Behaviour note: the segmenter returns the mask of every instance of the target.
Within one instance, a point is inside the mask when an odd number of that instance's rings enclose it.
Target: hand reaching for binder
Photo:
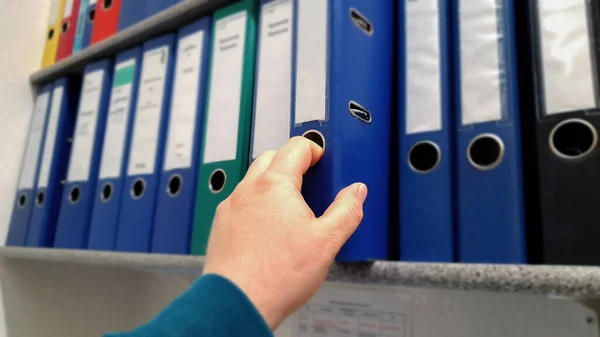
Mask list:
[[[303,199],[301,189],[304,173],[321,159],[324,151],[318,145],[302,137],[293,137],[278,151],[267,151],[257,158],[231,196],[219,205],[213,224],[206,257],[205,274],[220,274],[235,283],[250,299],[273,330],[290,314],[297,309],[316,292],[324,280],[335,257],[342,246],[354,232],[363,218],[363,205],[368,193],[366,185],[358,182],[341,190],[322,217],[317,218]]]

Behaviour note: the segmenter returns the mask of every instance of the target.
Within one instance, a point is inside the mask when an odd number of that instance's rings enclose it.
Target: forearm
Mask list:
[[[104,337],[169,337],[202,336],[226,337],[231,336],[264,337],[271,337],[272,333],[254,306],[242,291],[227,279],[217,275],[205,275],[198,279],[191,288],[179,297],[151,321],[130,332],[109,334]]]

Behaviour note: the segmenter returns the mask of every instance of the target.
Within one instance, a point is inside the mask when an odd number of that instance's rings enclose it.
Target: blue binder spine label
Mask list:
[[[159,133],[159,128],[161,121],[161,112],[164,96],[164,90],[169,53],[168,46],[161,47],[144,52],[139,92],[129,160],[128,172],[128,176],[153,173],[155,169],[155,162]]]
[[[203,48],[205,36],[205,31],[199,31],[178,40],[177,61],[171,106],[171,110],[164,163],[164,170],[188,168],[192,166],[193,144],[196,124],[197,112],[199,82],[201,67],[201,57],[203,53]]]
[[[405,21],[406,27],[404,31],[406,44],[406,72],[405,76],[406,86],[406,134],[438,131],[442,129],[442,107],[441,84],[439,21],[439,0],[428,0],[424,1],[405,1]]]
[[[277,0],[263,4],[261,11],[260,42],[258,59],[255,112],[253,137],[252,159],[257,158],[263,151],[279,149],[289,137],[290,116],[289,112],[291,96],[291,72],[292,68],[291,59],[292,48],[293,6],[292,0]]]
[[[234,160],[237,154],[238,128],[239,124],[242,84],[243,67],[247,14],[245,10],[220,19],[216,23],[216,28],[213,44],[213,68],[210,88],[206,134],[203,155],[203,163],[209,163]]]
[[[78,16],[77,22],[77,26],[73,46],[73,53],[79,52],[82,48],[83,37],[86,25],[87,16],[87,12],[89,1],[87,0],[81,0]]]
[[[293,124],[297,125],[306,122],[318,120],[322,121],[327,119],[326,103],[327,95],[327,77],[328,9],[328,1],[298,1],[297,23],[296,72],[295,120]]]
[[[598,70],[594,68],[592,60],[593,56],[593,44],[590,37],[591,31],[588,12],[590,8],[586,0],[548,0],[539,2],[539,28],[541,39],[541,46],[543,73],[544,103],[545,109],[544,113],[548,115],[596,108],[598,91],[595,87],[593,74]]]
[[[136,67],[136,59],[130,59],[116,64],[112,88],[111,97],[106,126],[99,177],[100,179],[111,178],[119,178],[121,171],[126,133],[128,124],[132,93]]]
[[[95,140],[96,126],[98,117],[103,79],[105,74],[103,70],[97,70],[87,74],[84,79],[81,99],[77,119],[76,130],[74,136],[74,140],[68,172],[68,182],[87,181],[89,177],[92,153]]]
[[[38,159],[41,148],[41,144],[50,98],[50,92],[46,92],[40,95],[39,95],[36,101],[28,135],[27,143],[22,164],[20,177],[18,187],[18,189],[32,189],[34,186],[35,177]]]
[[[501,84],[505,75],[504,70],[500,68],[502,63],[500,46],[505,37],[500,33],[498,4],[494,1],[482,0],[460,0],[459,8],[460,16],[460,48],[461,104],[462,108],[461,123],[463,125],[502,120],[503,116],[503,107],[502,103],[505,99],[501,90]]]
[[[50,113],[48,118],[46,135],[45,138],[44,147],[37,185],[38,188],[46,188],[48,185],[50,170],[53,159],[55,145],[60,111],[64,90],[63,85],[58,87],[54,88],[52,95],[52,101],[50,109]]]

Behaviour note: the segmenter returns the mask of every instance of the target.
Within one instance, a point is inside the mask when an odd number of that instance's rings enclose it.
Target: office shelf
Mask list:
[[[90,63],[106,57],[110,57],[133,46],[139,45],[151,38],[172,32],[188,23],[200,18],[211,14],[214,10],[235,2],[231,0],[186,0],[143,21],[107,39],[89,47],[84,50],[49,67],[33,73],[30,77],[30,82],[35,85],[39,85],[53,81],[63,76],[82,73],[85,66]]]
[[[36,260],[41,261],[82,264],[91,265],[113,267],[124,267],[142,269],[173,269],[180,268],[192,271],[200,272],[204,264],[204,257],[196,256],[171,255],[157,254],[92,251],[82,250],[35,248],[9,247],[0,247],[0,258]]]
[[[461,264],[412,263],[387,261],[377,261],[368,263],[338,263],[333,266],[328,276],[329,281],[371,284],[423,287],[464,290],[483,290],[499,292],[516,292],[582,298],[600,298],[600,267],[577,267],[555,266]],[[0,257],[8,259],[21,259],[45,261],[59,263],[68,263],[149,270],[167,273],[200,274],[204,263],[204,257],[170,255],[50,249],[7,247],[0,247]]]

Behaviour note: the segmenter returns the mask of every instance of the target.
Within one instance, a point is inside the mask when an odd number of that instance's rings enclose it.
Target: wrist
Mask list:
[[[255,278],[243,272],[225,272],[216,270],[212,271],[208,270],[206,274],[215,274],[225,278],[235,285],[248,299],[260,315],[272,332],[280,325],[285,318],[285,315],[281,309],[277,307],[277,299],[273,297],[275,292],[275,289],[265,289],[255,282],[254,283]]]

